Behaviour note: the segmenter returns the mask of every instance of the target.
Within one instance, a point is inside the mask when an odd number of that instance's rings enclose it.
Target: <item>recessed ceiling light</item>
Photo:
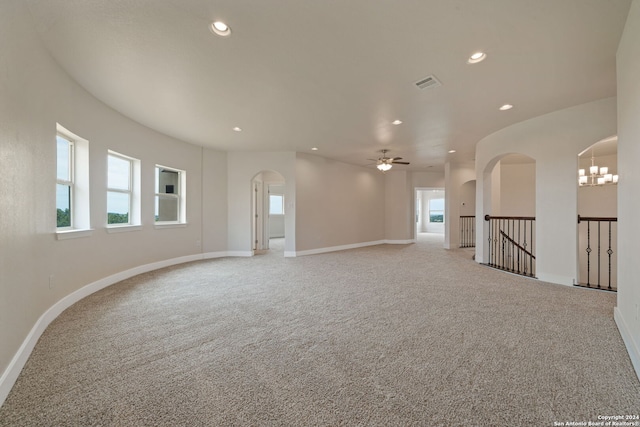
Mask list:
[[[469,58],[468,61],[469,64],[473,64],[478,63],[484,60],[484,58],[485,60],[487,55],[483,52],[474,52]]]
[[[312,147],[311,150],[314,151],[318,151],[318,148],[316,147]]]
[[[454,153],[457,151],[455,150],[451,149],[453,150],[449,150],[448,153]]]
[[[391,123],[394,125],[399,125],[403,123],[401,120],[396,119],[397,120],[395,120]]]
[[[231,30],[229,26],[223,22],[221,21],[214,21],[210,26],[210,30],[214,33],[221,36],[229,36],[231,32]]]
[[[513,105],[509,104],[506,104],[502,105],[499,109],[499,110],[504,111],[509,110],[513,108]]]
[[[241,132],[242,130],[242,129],[238,127],[234,127],[233,130],[237,132]]]

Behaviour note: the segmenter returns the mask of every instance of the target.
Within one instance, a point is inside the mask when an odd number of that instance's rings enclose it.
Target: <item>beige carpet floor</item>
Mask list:
[[[270,250],[252,258],[215,259],[182,265],[137,276],[89,296],[64,312],[45,331],[0,412],[1,426],[313,426],[317,425],[432,426],[552,426],[555,422],[598,421],[598,415],[640,414],[640,386],[614,322],[615,294],[550,284],[502,273],[472,262],[470,250],[443,250],[441,236],[425,235],[414,245],[385,245],[297,258],[284,258],[277,241]]]

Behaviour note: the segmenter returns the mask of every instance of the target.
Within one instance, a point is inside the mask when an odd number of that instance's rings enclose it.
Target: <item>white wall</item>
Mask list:
[[[411,241],[414,239],[413,232],[414,214],[415,210],[411,207],[415,204],[413,198],[414,193],[411,187],[411,177],[409,172],[397,170],[385,173],[385,195],[386,199],[385,208],[385,234],[387,239],[400,242]]]
[[[476,180],[471,180],[466,182],[461,186],[460,197],[460,216],[471,216],[475,215],[476,203],[475,197],[476,187]],[[475,176],[475,170],[474,173]]]
[[[618,104],[618,164],[620,179],[618,186],[618,206],[619,232],[618,249],[621,255],[618,267],[618,306],[615,311],[615,318],[637,372],[640,377],[640,265],[635,258],[640,252],[640,226],[638,220],[640,209],[640,169],[638,163],[640,156],[640,79],[640,50],[637,45],[640,38],[640,0],[634,0],[630,9],[626,24],[617,52]]]
[[[536,203],[535,194],[536,190],[535,181],[536,176],[535,171],[535,163],[521,163],[513,164],[500,161],[500,206],[499,215],[504,216],[535,216],[535,207]]]
[[[202,152],[202,188],[203,219],[202,240],[202,249],[204,253],[211,254],[221,254],[226,253],[227,247],[227,153],[208,149],[203,149]]]
[[[414,171],[410,173],[410,180],[412,188],[445,188],[445,172],[426,172]]]
[[[155,132],[128,119],[96,100],[68,77],[49,56],[32,30],[33,26],[24,1],[2,1],[0,6],[0,128],[0,205],[2,209],[0,227],[0,372],[4,373],[0,381],[0,402],[4,399],[23,361],[17,355],[28,356],[29,349],[19,354],[20,346],[26,342],[34,325],[47,326],[37,321],[56,303],[87,285],[132,268],[201,253],[203,238],[212,250],[224,249],[227,242],[218,240],[226,227],[226,220],[207,198],[209,194],[226,194],[226,177],[215,172],[207,174],[207,195],[203,198],[203,149]],[[56,241],[55,196],[56,154],[56,122],[89,141],[90,195],[92,236]],[[106,195],[107,153],[109,149],[141,160],[142,230],[117,233],[106,233]],[[157,163],[186,171],[187,226],[157,230],[154,226],[154,172]],[[224,156],[209,150],[204,157],[210,163],[225,163]],[[210,214],[213,221],[203,228],[203,212]]]
[[[296,250],[300,252],[320,250],[348,245],[361,244],[385,240],[385,175],[374,169],[350,165],[342,162],[304,153],[297,153],[296,160],[297,233]]]
[[[477,201],[476,214],[477,242],[485,242],[486,223],[483,219],[484,215],[492,213],[491,202],[491,192],[493,167],[500,158],[511,153],[519,153],[527,155],[536,161],[536,238],[537,276],[542,280],[571,286],[577,275],[577,168],[577,154],[596,142],[616,134],[616,98],[609,98],[557,111],[510,126],[486,137],[478,143],[476,154],[476,172],[479,179],[476,189]],[[476,261],[485,262],[485,244],[476,246]]]
[[[446,196],[445,200],[446,220],[445,225],[444,248],[449,249],[459,247],[460,241],[460,225],[459,221],[461,204],[462,202],[461,198],[462,186],[464,183],[475,179],[475,175],[474,164],[470,163],[460,164],[450,162],[445,163],[445,190]]]

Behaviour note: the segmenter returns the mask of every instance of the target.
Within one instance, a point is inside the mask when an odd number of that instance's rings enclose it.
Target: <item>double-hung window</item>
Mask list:
[[[71,229],[73,223],[72,219],[74,214],[73,202],[74,198],[74,142],[62,135],[58,134],[56,138],[57,146],[57,168],[56,191],[57,225],[57,229]]]
[[[158,165],[156,165],[155,220],[157,224],[167,223],[168,224],[176,224],[186,223],[185,192],[186,188],[185,183],[185,171],[180,170]]]
[[[111,151],[109,151],[108,156],[107,202],[107,226],[139,225],[139,199],[137,190],[139,179],[139,160]]]
[[[90,229],[89,165],[89,145],[88,141],[79,137],[58,124],[56,138],[56,230],[58,238],[81,237],[87,235]]]

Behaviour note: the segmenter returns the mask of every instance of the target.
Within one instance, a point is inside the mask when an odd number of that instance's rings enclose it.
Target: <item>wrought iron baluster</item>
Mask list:
[[[524,236],[523,247],[525,250],[526,252],[527,248],[527,238],[526,234],[527,220],[525,220],[524,225]],[[527,263],[525,259],[524,264],[523,274],[526,275],[527,275]]]
[[[611,281],[611,270],[612,272],[611,263],[611,257],[613,253],[612,246],[611,248],[612,228],[612,221],[608,221],[608,251],[607,249],[608,257],[608,290],[612,290]]]
[[[592,251],[590,241],[590,222],[592,221],[587,221],[587,250],[586,248],[587,256],[587,282],[586,287],[590,287],[591,283],[590,282],[590,256]]]
[[[528,234],[529,234],[528,238],[529,236],[528,244],[526,240],[527,236],[527,224],[525,221],[525,241],[524,246],[526,251],[528,245],[531,248],[527,250],[529,253],[533,253],[533,240],[532,233],[533,221],[528,221],[529,223],[529,230]],[[533,257],[530,255],[528,255],[529,266],[528,275],[533,276]],[[525,265],[527,264],[525,260]],[[526,270],[525,273],[527,273]]]
[[[597,220],[598,228],[598,248],[597,255],[598,263],[597,274],[598,272],[597,279],[597,288],[600,289],[601,285],[601,222]]]
[[[521,250],[518,250],[517,265],[518,274],[519,273],[521,273],[520,259],[521,257]],[[519,246],[520,244],[520,231],[521,221],[518,221],[517,242]]]

